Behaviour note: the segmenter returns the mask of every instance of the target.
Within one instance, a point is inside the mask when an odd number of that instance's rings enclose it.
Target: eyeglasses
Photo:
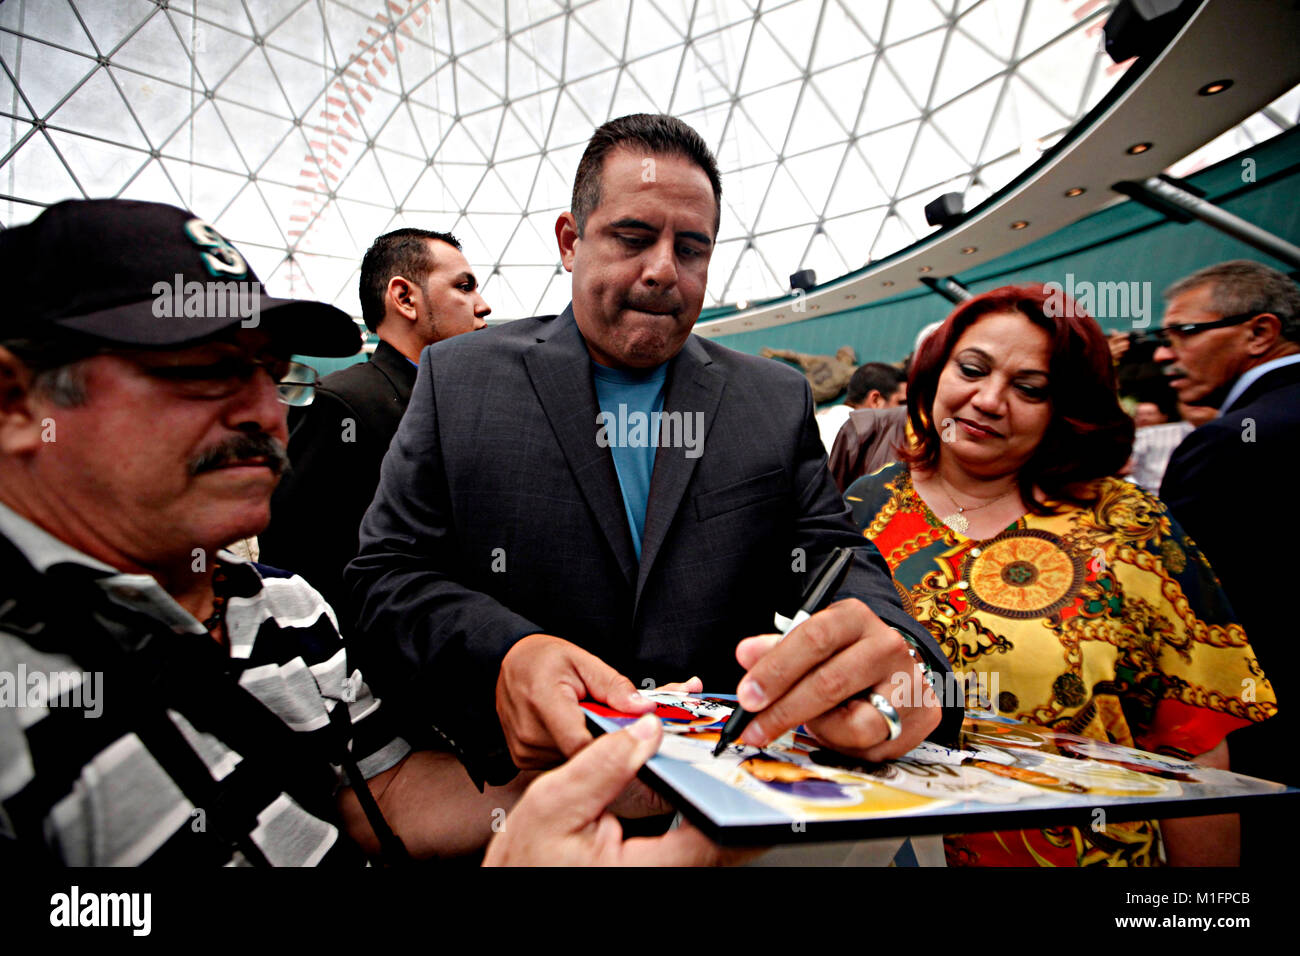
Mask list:
[[[198,399],[222,399],[234,395],[249,382],[259,369],[265,370],[275,384],[279,401],[289,406],[306,406],[312,404],[319,375],[314,368],[288,359],[272,358],[256,360],[233,356],[222,357],[210,362],[198,364],[156,363],[142,360],[139,353],[118,353],[130,358],[147,376],[165,382],[183,396]]]
[[[1253,311],[1225,317],[1205,323],[1179,323],[1138,334],[1138,340],[1155,344],[1159,347],[1171,347],[1182,342],[1185,338],[1209,330],[1239,325],[1264,313],[1260,311]]]

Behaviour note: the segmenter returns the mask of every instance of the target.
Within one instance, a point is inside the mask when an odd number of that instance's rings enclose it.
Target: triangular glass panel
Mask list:
[[[495,96],[496,101],[500,101],[505,95],[506,68],[507,60],[505,44],[495,43],[474,51],[461,54],[458,61],[458,80],[468,75],[472,76],[478,84]]]
[[[859,132],[869,132],[881,129],[915,117],[917,112],[908,95],[898,80],[890,64],[883,58],[878,58],[866,94],[865,104],[859,123]]]
[[[300,129],[293,129],[263,162],[256,172],[259,180],[268,180],[293,187],[303,186],[313,191],[321,190],[323,176],[304,131]]]
[[[820,282],[836,279],[851,271],[848,264],[839,253],[824,230],[815,233],[799,267],[801,269],[814,269]]]
[[[747,299],[761,298],[771,293],[774,288],[781,288],[781,281],[762,255],[758,247],[742,251],[725,294],[733,300],[742,298]]]
[[[90,40],[67,0],[40,0],[39,9],[34,9],[32,4],[20,2],[0,5],[0,28],[17,32],[37,41],[46,41],[95,57],[96,51]]]
[[[600,26],[588,27],[583,18],[590,15],[588,9],[570,14],[566,59],[566,78],[581,78],[619,65],[622,44],[621,39],[612,43],[607,41],[608,31]],[[626,22],[625,18],[606,20],[605,22]],[[600,9],[613,1],[605,0]]]
[[[432,154],[437,142],[435,129],[426,130],[427,142],[414,118],[409,103],[394,101],[392,113],[379,129],[378,121],[370,128],[374,130],[373,137],[382,142],[388,148],[419,158],[426,158]],[[368,121],[374,112],[373,106],[366,116]]]
[[[859,148],[883,186],[891,195],[895,194],[914,139],[919,121],[913,121],[861,138]]]
[[[101,137],[107,140],[148,150],[149,145],[136,123],[130,119],[122,98],[105,69],[98,69],[80,86],[48,120],[52,125]]]
[[[885,218],[878,237],[871,247],[871,256],[872,260],[882,258],[898,251],[915,241],[916,237],[906,226],[898,216],[890,215]]]
[[[564,92],[578,107],[593,129],[605,121],[608,116],[614,84],[620,72],[616,69],[568,84],[564,88]]]
[[[787,153],[808,151],[835,142],[845,142],[848,137],[848,131],[838,118],[827,108],[820,93],[820,85],[809,82],[803,90],[801,98],[793,114],[788,143],[784,146]],[[853,124],[850,117],[849,128]]]
[[[487,163],[488,155],[469,135],[462,121],[453,123],[446,128],[436,152],[437,157],[445,161],[463,163],[480,162]]]
[[[222,117],[213,102],[203,102],[195,112],[190,127],[192,157],[199,162],[234,172],[247,173],[250,169],[235,147]]]
[[[922,123],[912,155],[899,187],[900,194],[911,194],[962,174],[969,169],[969,163],[935,132],[928,123]]]
[[[823,6],[821,27],[818,32],[816,46],[813,52],[812,65],[815,72],[874,52],[876,43],[880,40],[879,17],[870,25],[862,9],[846,6],[836,0],[832,0]]]
[[[637,2],[632,4],[629,21],[613,21],[620,24],[628,23],[626,57],[630,61],[680,45],[682,38],[682,24],[669,23],[653,3]]]
[[[299,0],[246,0],[248,13],[257,32],[264,37],[269,36],[289,18],[301,4]],[[199,6],[200,16],[203,8]]]
[[[572,186],[567,177],[561,175],[548,155],[539,166],[533,189],[532,199],[529,204],[530,208],[551,211],[568,209],[571,201]]]
[[[532,60],[536,66],[549,81],[543,85],[549,86],[562,79],[564,68],[563,58],[565,22],[565,17],[556,17],[515,33],[511,41]]]
[[[397,205],[405,206],[407,195],[427,164],[380,147],[376,147],[373,151],[383,172],[383,176],[392,194],[396,197]]]
[[[763,235],[755,239],[764,259],[780,278],[786,278],[798,270],[807,250],[813,231],[813,225],[803,225]],[[830,276],[819,276],[819,281],[823,281]]]
[[[812,42],[818,28],[818,10],[809,8],[808,4],[792,4],[765,12],[759,22],[761,29],[768,34],[800,69],[810,67],[810,55]]]
[[[265,55],[281,86],[295,115],[302,116],[320,99],[322,93],[334,79],[333,73],[319,66],[307,63],[293,56],[268,47],[265,48]]]
[[[535,156],[540,153],[541,144],[533,139],[527,130],[514,114],[513,106],[505,108],[495,156],[497,163],[525,156]]]
[[[184,201],[177,191],[175,186],[165,173],[160,162],[156,160],[151,160],[139,170],[131,181],[122,191],[119,198],[159,202],[184,206]]]
[[[463,57],[455,63],[454,70],[457,96],[456,101],[462,115],[466,115],[490,108],[499,104],[503,98],[501,93],[489,86],[481,76],[466,63]],[[499,82],[502,78],[499,72],[491,82]]]
[[[1045,50],[1020,63],[1018,70],[1020,77],[1032,84],[1061,112],[1062,118],[1072,120],[1078,111],[1088,70],[1079,68],[1095,55],[1095,44],[1080,30],[1051,44]]]
[[[495,154],[504,108],[496,105],[496,107],[463,116],[460,123],[483,155],[491,157]]]
[[[931,91],[939,64],[939,59],[943,46],[943,31],[933,31],[889,48],[884,55],[889,65],[893,67],[915,103],[922,105],[930,102]]]
[[[50,130],[49,135],[64,160],[88,195],[94,197],[111,197],[116,195],[149,158],[147,154],[112,144],[71,134]]]
[[[511,237],[519,217],[516,213],[471,212],[474,229],[483,243],[474,261],[497,263],[501,261],[501,253]]]
[[[532,141],[539,147],[545,144],[554,111],[561,94],[559,88],[536,94],[525,98],[513,101],[510,108],[515,118],[522,126]]]
[[[1019,56],[1024,57],[1032,54],[1066,32],[1077,27],[1079,23],[1066,4],[1044,3],[1040,1],[1029,4],[1029,10],[1018,52]]]
[[[863,107],[863,101],[875,60],[875,56],[865,56],[814,75],[812,83],[836,118],[838,126],[849,132],[853,130]],[[878,65],[877,70],[884,69],[883,65]]]
[[[515,196],[515,190],[522,185],[526,189],[526,184],[508,183],[501,178],[494,168],[489,168],[468,206],[469,213],[510,213],[518,217],[523,211],[523,196]],[[509,238],[508,234],[496,247],[502,247]]]
[[[232,73],[238,71],[243,61],[253,56],[256,48],[249,37],[201,22],[192,33],[180,32],[181,41],[192,57],[200,79],[193,84],[198,88],[218,89]]]
[[[684,57],[676,83],[670,110],[675,115],[682,115],[729,98],[729,93],[710,72],[700,52],[700,43],[694,43],[684,49]]]
[[[785,142],[789,134],[790,126],[802,81],[797,80],[778,87],[745,97],[739,107],[756,126],[765,142],[773,152],[783,152],[786,147]]]
[[[682,59],[681,48],[676,48],[629,63],[628,70],[652,105],[652,112],[661,112],[667,109],[671,98],[674,86],[678,80],[678,69]]]
[[[455,11],[450,14],[450,21],[452,45],[456,53],[472,50],[497,40],[504,34],[503,25],[488,18],[481,5],[470,3],[457,3]]]
[[[147,137],[156,146],[166,142],[189,117],[194,107],[192,94],[188,90],[125,70],[110,68],[112,75]],[[120,113],[116,121],[121,123]]]
[[[214,104],[246,162],[253,171],[258,172],[260,166],[291,132],[294,128],[291,122],[242,105],[218,99]],[[346,156],[347,151],[357,149],[354,145],[337,140],[330,151]]]
[[[335,58],[326,41],[325,26],[317,4],[307,3],[300,6],[277,24],[272,31],[264,35],[267,43],[296,55],[313,63],[335,66]],[[346,51],[345,56],[352,51]]]
[[[778,165],[761,212],[755,226],[755,232],[766,233],[816,221],[818,214],[809,204],[798,185],[784,165]]]
[[[260,179],[253,184],[278,226],[277,232],[260,237],[266,243],[281,237],[291,241],[296,239],[298,234],[309,224],[315,212],[323,203],[326,197]]]
[[[45,135],[38,132],[27,139],[5,165],[3,170],[6,182],[6,191],[30,201],[46,205],[65,199],[84,198],[84,194],[70,175],[64,163],[52,149]]]
[[[765,163],[727,173],[723,181],[724,220],[729,216],[733,217],[747,233],[752,233],[755,219],[776,168],[776,163]]]
[[[163,162],[171,178],[180,190],[187,206],[198,216],[208,221],[218,218],[238,193],[248,182],[247,177],[164,158]]]
[[[572,296],[571,285],[571,275],[567,272],[562,272],[558,274],[552,274],[547,287],[532,314],[539,315],[556,315],[563,311],[571,300]]]
[[[504,315],[516,315],[523,317],[540,314],[538,308],[554,275],[553,269],[545,266],[514,265],[508,266],[502,265],[501,274],[512,288],[519,301],[518,311],[501,306],[500,312]]]
[[[94,60],[38,43],[23,42],[20,70],[16,72],[16,78],[36,117],[45,117],[67,93],[98,67]]]
[[[956,27],[982,46],[995,58],[1006,61],[1011,58],[1026,0],[987,0],[962,13]],[[1029,48],[1022,45],[1020,50],[1025,51]]]
[[[457,112],[456,104],[457,100],[453,82],[455,70],[450,61],[440,61],[440,65],[432,75],[420,78],[416,81],[408,81],[410,100],[451,117]]]
[[[260,109],[288,119],[301,115],[281,91],[281,86],[266,59],[264,51],[256,50],[242,61],[239,67],[222,85],[221,94],[224,98],[254,105]]]
[[[347,223],[350,232],[362,249],[367,248],[376,238],[398,227],[393,224],[393,209],[339,198],[333,203]],[[444,230],[440,220],[426,227],[440,231]],[[446,219],[449,223],[452,217]]]
[[[213,22],[227,29],[237,31],[247,35],[253,31],[247,13],[241,0],[170,0],[168,7],[175,17],[185,16],[185,20],[177,19],[177,25],[183,32],[191,26],[190,21],[194,18],[197,4],[199,14],[204,20]],[[135,6],[155,7],[153,0],[126,0]],[[109,6],[105,4],[96,3],[95,8]]]
[[[886,209],[877,208],[826,221],[823,228],[827,238],[834,246],[839,255],[844,259],[847,272],[855,271],[871,260],[870,251],[878,236],[886,215]]]
[[[304,233],[300,246],[313,252],[334,256],[349,263],[355,262],[359,255],[359,240],[354,240],[347,229],[333,202],[327,202],[321,209],[308,230]]]
[[[874,171],[867,165],[862,152],[855,144],[846,149],[843,166],[834,180],[830,197],[826,206],[826,216],[836,216],[858,210],[888,203],[890,197]]]
[[[426,168],[413,187],[403,206],[404,211],[413,212],[417,211],[430,213],[442,216],[456,216],[462,205],[449,191],[441,174],[445,166],[440,163]]]
[[[552,272],[554,268],[546,263],[554,258],[556,250],[554,236],[547,238],[539,234],[528,219],[524,217],[519,224],[514,236],[510,241],[503,254],[501,261],[522,264],[539,265]]]
[[[521,212],[532,207],[531,199],[538,168],[544,161],[538,153],[534,155],[511,161],[495,163],[492,168],[508,188],[511,195],[518,201]]]
[[[614,99],[609,111],[611,117],[643,112],[655,112],[655,107],[649,98],[625,69],[619,72]]]
[[[282,244],[286,239],[254,183],[249,183],[225,210],[217,221],[212,223],[222,235],[238,246],[247,240],[256,240],[264,243],[274,240]]]
[[[148,17],[159,9],[151,0],[116,0],[112,3],[78,2],[77,10],[95,44],[103,55],[107,55],[119,45],[126,36]],[[189,21],[178,17],[177,26],[182,28],[189,25]],[[0,8],[0,18],[4,13]],[[210,16],[205,9],[205,17]],[[65,45],[65,41],[57,40]],[[8,4],[15,7],[20,5]]]
[[[969,164],[976,162],[980,146],[989,128],[1001,81],[997,80],[986,83],[932,114],[931,121],[957,149]]]
[[[738,91],[743,96],[799,77],[803,71],[801,65],[794,62],[773,38],[768,30],[756,25],[752,33],[749,48],[745,56],[744,74]]]
[[[1001,72],[1006,66],[987,52],[958,29],[952,32],[938,69],[933,100],[936,105],[948,103],[982,81]]]
[[[946,23],[944,14],[929,0],[911,0],[911,2],[890,4],[885,36],[885,44],[888,49],[907,39],[929,31],[940,35]]]
[[[721,302],[741,252],[745,247],[746,240],[742,238],[716,243],[711,256],[708,283],[708,295],[713,302]]]
[[[786,159],[785,166],[793,180],[797,183],[813,210],[820,213],[824,208],[847,147],[843,144],[838,144]]]
[[[131,68],[152,76],[188,87],[197,83],[192,72],[194,68],[188,52],[170,23],[165,12],[160,9],[113,54],[111,59],[114,64]]]

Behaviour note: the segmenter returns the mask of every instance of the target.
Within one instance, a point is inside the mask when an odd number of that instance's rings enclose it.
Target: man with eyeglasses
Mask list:
[[[1167,304],[1155,355],[1181,402],[1219,407],[1218,417],[1192,431],[1172,454],[1159,495],[1212,564],[1274,688],[1279,704],[1278,717],[1228,735],[1233,770],[1298,784],[1293,761],[1282,759],[1291,744],[1282,729],[1293,722],[1288,708],[1300,699],[1294,681],[1295,612],[1285,590],[1295,564],[1287,514],[1296,497],[1295,458],[1300,441],[1300,289],[1290,277],[1254,261],[1236,260],[1207,267],[1175,283],[1165,293]],[[1293,819],[1265,841],[1251,836],[1256,819],[1243,814],[1243,863],[1268,846],[1287,846],[1284,833],[1297,833]]]
[[[685,829],[655,841],[625,844],[609,826],[604,809],[658,745],[659,725],[651,721],[603,739],[520,801],[504,822],[528,779],[479,793],[452,756],[412,750],[351,663],[331,608],[300,576],[242,560],[223,547],[266,526],[272,492],[285,464],[286,405],[311,402],[316,372],[289,359],[293,353],[341,356],[357,351],[360,339],[348,315],[326,304],[270,298],[240,252],[208,224],[175,206],[117,200],[74,200],[50,207],[33,222],[0,232],[0,276],[7,298],[0,319],[0,858],[14,874],[39,865],[302,865],[362,863],[364,854],[389,861],[477,852],[498,829],[489,862],[709,862],[717,852],[697,831]]]

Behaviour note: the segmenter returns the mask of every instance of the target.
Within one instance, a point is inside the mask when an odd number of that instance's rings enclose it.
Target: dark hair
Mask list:
[[[581,158],[575,177],[571,206],[579,237],[584,236],[587,217],[599,206],[601,199],[601,178],[605,156],[616,147],[627,147],[641,150],[649,154],[679,156],[693,162],[704,171],[712,186],[716,210],[714,226],[715,237],[720,223],[722,187],[716,160],[704,140],[692,127],[672,116],[661,114],[632,114],[611,120],[596,129]]]
[[[388,285],[393,277],[400,276],[421,284],[424,276],[433,269],[434,263],[429,254],[426,240],[438,240],[460,250],[462,244],[451,234],[415,228],[403,228],[377,237],[362,258],[359,292],[363,320],[371,333],[377,330],[385,315],[385,302]]]
[[[1035,486],[1053,498],[1083,502],[1076,485],[1117,472],[1131,455],[1135,426],[1118,401],[1115,377],[1106,338],[1099,325],[1071,301],[1039,284],[1000,287],[961,303],[937,331],[926,339],[915,357],[908,383],[908,417],[917,441],[901,455],[910,466],[931,469],[937,464],[941,441],[931,416],[939,378],[959,337],[983,316],[1010,312],[1022,315],[1050,334],[1049,388],[1052,416],[1042,440],[1017,476],[1022,498],[1036,514],[1052,513],[1034,497]]]
[[[1275,314],[1280,320],[1282,337],[1294,342],[1300,342],[1300,287],[1286,274],[1252,260],[1231,260],[1206,267],[1172,284],[1163,294],[1166,301],[1207,284],[1211,285],[1210,297],[1213,308],[1223,316],[1238,315],[1250,312]]]
[[[848,384],[845,403],[853,405],[861,404],[873,390],[879,392],[887,401],[905,380],[904,374],[894,366],[880,362],[870,362],[862,365],[854,372]]]

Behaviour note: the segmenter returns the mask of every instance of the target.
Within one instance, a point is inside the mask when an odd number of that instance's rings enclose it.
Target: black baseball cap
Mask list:
[[[362,344],[358,327],[344,311],[322,302],[270,297],[244,257],[210,225],[184,209],[160,203],[115,199],[67,200],[50,206],[32,222],[0,232],[0,285],[6,300],[0,312],[0,335],[42,336],[60,330],[108,342],[146,348],[180,347],[202,341],[234,326],[262,328],[297,354],[344,357],[356,353]]]

